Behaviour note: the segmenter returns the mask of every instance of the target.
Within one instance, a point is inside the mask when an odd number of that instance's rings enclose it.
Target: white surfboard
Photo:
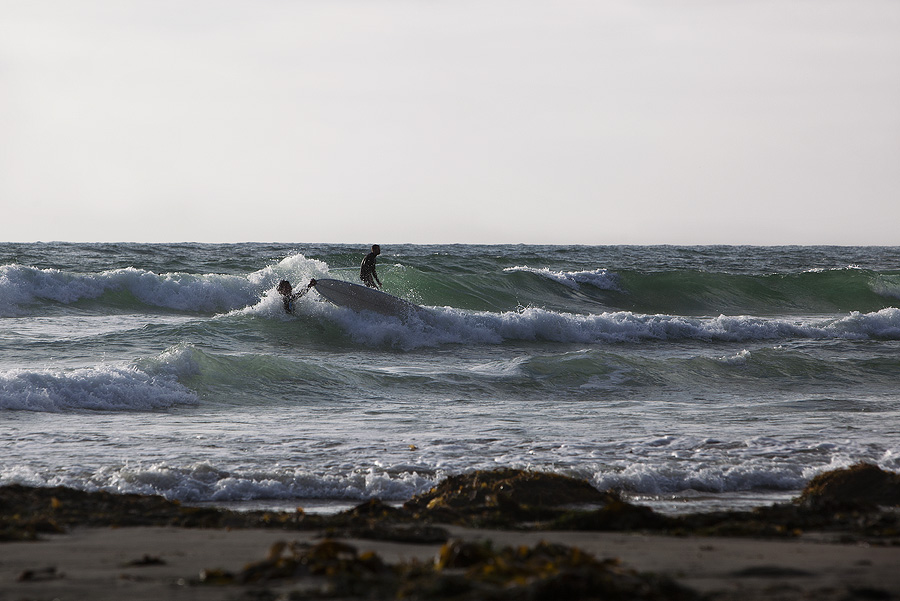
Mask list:
[[[349,308],[355,311],[371,311],[390,316],[407,317],[424,311],[424,309],[408,301],[375,289],[341,280],[329,279],[317,279],[315,287],[319,294],[336,305]]]

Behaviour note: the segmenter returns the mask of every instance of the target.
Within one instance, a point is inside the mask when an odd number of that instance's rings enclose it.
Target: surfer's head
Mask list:
[[[378,244],[374,244],[371,248],[373,253],[376,255],[379,255],[380,253],[380,247]]]
[[[277,287],[277,292],[282,295],[286,296],[292,294],[292,287],[289,281],[285,280],[281,280]]]

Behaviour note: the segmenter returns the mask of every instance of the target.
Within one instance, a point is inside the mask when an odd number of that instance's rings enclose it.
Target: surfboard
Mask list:
[[[316,279],[315,288],[320,295],[336,305],[349,308],[355,311],[371,311],[390,316],[406,317],[424,312],[423,308],[408,301],[376,289],[341,280],[331,279]]]

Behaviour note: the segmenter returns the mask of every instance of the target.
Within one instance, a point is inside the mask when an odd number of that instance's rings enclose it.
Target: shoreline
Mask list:
[[[689,515],[696,513],[712,513],[724,511],[750,511],[757,507],[780,503],[786,503],[801,493],[802,488],[791,491],[767,491],[763,493],[748,493],[744,491],[719,493],[696,493],[689,496],[681,496],[674,494],[649,495],[645,493],[622,494],[623,499],[630,503],[649,507],[658,513],[671,516]],[[264,511],[273,512],[292,512],[299,506],[308,514],[332,515],[349,510],[365,502],[367,499],[346,499],[304,498],[302,499],[259,499],[240,501],[217,501],[183,502],[185,506],[240,512]],[[398,500],[381,500],[386,504],[396,507],[401,507],[410,499]]]
[[[454,476],[398,507],[374,500],[333,515],[308,514],[301,509],[290,512],[243,512],[184,506],[161,497],[14,486],[0,487],[0,599],[60,598],[69,600],[146,599],[441,599],[460,601],[487,599],[636,599],[682,601],[897,599],[900,593],[900,476],[865,463],[815,477],[794,502],[740,511],[668,516],[624,500],[614,491],[600,492],[585,481],[552,474],[505,469]]]

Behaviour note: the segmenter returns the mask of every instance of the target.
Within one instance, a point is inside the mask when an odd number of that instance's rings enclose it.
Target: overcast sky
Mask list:
[[[615,1],[361,0],[0,0],[0,240],[415,243],[694,244],[900,244],[900,3],[895,0],[621,0]]]

